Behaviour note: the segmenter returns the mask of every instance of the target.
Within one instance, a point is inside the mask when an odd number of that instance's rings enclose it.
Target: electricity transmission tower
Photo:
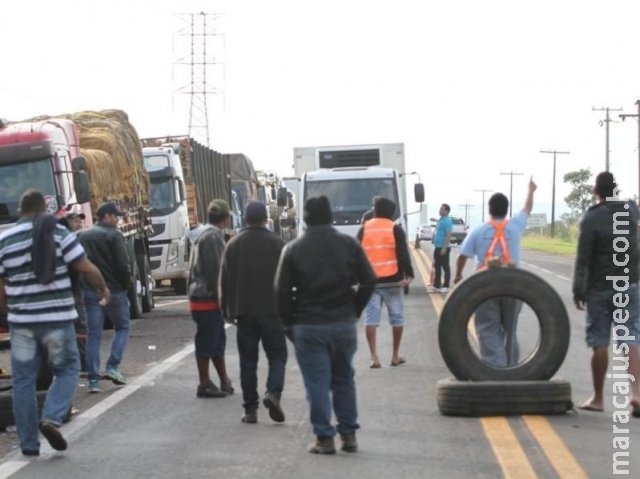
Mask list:
[[[176,60],[173,64],[189,67],[189,77],[184,79],[186,83],[179,87],[175,92],[189,95],[189,118],[188,135],[196,139],[206,146],[210,147],[210,135],[209,112],[207,99],[209,95],[221,93],[221,90],[215,87],[216,77],[212,75],[212,67],[218,65],[225,66],[212,53],[224,46],[224,37],[215,29],[216,21],[222,16],[218,14],[201,12],[197,13],[176,14],[183,21],[184,27],[174,35],[180,38],[183,50],[188,50],[188,54]],[[222,78],[224,80],[224,68]]]

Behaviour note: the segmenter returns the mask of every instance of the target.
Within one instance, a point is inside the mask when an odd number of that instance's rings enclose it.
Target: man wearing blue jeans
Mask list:
[[[111,300],[105,304],[94,289],[85,283],[83,293],[87,317],[88,335],[86,356],[89,384],[88,393],[100,393],[100,348],[105,319],[109,319],[113,325],[115,333],[111,345],[111,349],[103,377],[107,378],[117,385],[127,384],[119,368],[129,336],[130,318],[130,306],[128,296],[128,290],[131,284],[130,260],[125,240],[122,234],[117,228],[119,217],[125,215],[111,202],[105,202],[97,210],[98,223],[88,229],[78,232],[79,238],[89,258],[100,270],[111,292]]]
[[[75,234],[58,224],[54,216],[45,214],[46,204],[43,195],[35,190],[27,190],[22,196],[20,203],[21,218],[16,225],[0,234],[0,312],[7,312],[10,331],[13,402],[14,415],[22,454],[29,456],[38,456],[40,448],[38,428],[54,449],[65,450],[68,444],[59,429],[68,413],[76,387],[79,370],[79,363],[74,324],[77,314],[68,271],[69,267],[82,274],[83,278],[97,290],[104,301],[109,300],[109,291],[98,269],[88,260]],[[36,398],[36,380],[43,355],[45,355],[54,379],[47,393],[40,420]]]
[[[303,378],[310,408],[310,420],[317,440],[308,447],[309,452],[317,454],[335,454],[334,436],[339,432],[342,442],[342,451],[357,452],[356,431],[359,427],[353,359],[357,346],[357,334],[356,323],[374,289],[376,277],[361,247],[355,239],[339,232],[331,226],[332,216],[329,200],[324,196],[308,198],[304,206],[304,218],[307,228],[302,236],[286,245],[281,254],[275,278],[277,310],[294,344],[296,356]],[[335,414],[337,426],[332,426],[332,409]]]

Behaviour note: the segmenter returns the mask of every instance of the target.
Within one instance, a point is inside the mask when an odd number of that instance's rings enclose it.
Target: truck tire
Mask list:
[[[173,288],[176,295],[186,295],[187,293],[187,278],[177,278],[171,280],[171,285]]]
[[[12,389],[7,390],[0,391],[0,431],[5,431],[8,426],[16,425],[13,410]],[[47,394],[47,390],[37,390],[36,392],[38,407],[38,411],[41,412]]]
[[[555,414],[563,414],[573,409],[574,405],[571,398],[571,386],[569,382],[560,379],[548,381],[460,381],[452,379],[438,381],[437,389],[437,399],[439,411],[444,415],[473,417],[488,416],[500,416],[542,414],[546,415]]]
[[[568,315],[562,300],[554,289],[541,278],[528,271],[510,267],[487,269],[474,274],[459,284],[449,295],[444,305],[439,319],[438,334],[440,350],[444,360],[451,373],[459,380],[486,381],[537,381],[550,379],[561,366],[568,350],[570,335],[570,327]],[[540,337],[538,346],[529,356],[515,366],[507,368],[495,368],[483,362],[473,350],[468,340],[467,331],[469,321],[477,307],[487,300],[502,296],[508,296],[520,299],[532,309],[538,318],[540,329]]]
[[[134,261],[132,265],[132,283],[129,290],[130,312],[131,319],[140,319],[142,316],[143,307],[142,303],[143,293],[143,288],[140,273],[136,261]]]
[[[153,293],[153,281],[151,275],[149,260],[145,255],[137,255],[137,262],[141,278],[141,283],[143,288],[142,295],[142,312],[150,312],[155,308]]]

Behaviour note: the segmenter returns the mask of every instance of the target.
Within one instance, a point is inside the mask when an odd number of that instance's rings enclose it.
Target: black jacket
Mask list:
[[[230,239],[223,254],[219,283],[221,308],[225,319],[229,320],[260,316],[276,317],[274,286],[275,273],[281,251],[284,245],[283,239],[262,226],[250,226]]]
[[[95,264],[102,274],[108,287],[112,291],[127,290],[131,285],[131,260],[128,253],[125,239],[120,230],[114,227],[99,222],[89,229],[78,231],[78,237],[87,254],[89,260]],[[85,282],[84,287],[91,288]]]
[[[638,282],[638,210],[634,202],[628,201],[606,201],[592,206],[585,214],[580,224],[580,231],[574,269],[573,288],[574,298],[585,301],[587,295],[587,291],[591,289],[604,290],[612,288],[612,280],[606,280],[607,276],[621,276],[628,277],[630,283]],[[616,247],[619,251],[614,251],[614,239]]]
[[[277,297],[277,310],[286,327],[292,323],[317,324],[350,321],[356,321],[364,309],[375,288],[376,276],[362,248],[355,239],[339,232],[330,225],[308,226],[303,236],[287,244],[282,252],[276,274],[275,282]]]
[[[396,283],[407,277],[414,278],[414,272],[412,266],[405,233],[400,225],[396,224],[393,229],[394,236],[396,247],[396,256],[398,264],[398,272],[392,276],[382,277],[377,279],[377,283]],[[365,227],[361,226],[357,234],[357,239],[362,242]]]

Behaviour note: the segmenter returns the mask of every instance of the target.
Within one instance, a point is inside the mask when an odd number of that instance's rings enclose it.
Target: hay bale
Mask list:
[[[113,110],[89,111],[51,116],[41,116],[25,121],[40,121],[52,118],[63,118],[70,119],[75,123],[78,130],[81,154],[87,159],[89,176],[92,195],[91,205],[94,212],[100,203],[107,200],[117,201],[122,209],[135,209],[149,206],[149,178],[144,166],[140,140],[136,131],[129,121],[128,116],[123,110]]]

